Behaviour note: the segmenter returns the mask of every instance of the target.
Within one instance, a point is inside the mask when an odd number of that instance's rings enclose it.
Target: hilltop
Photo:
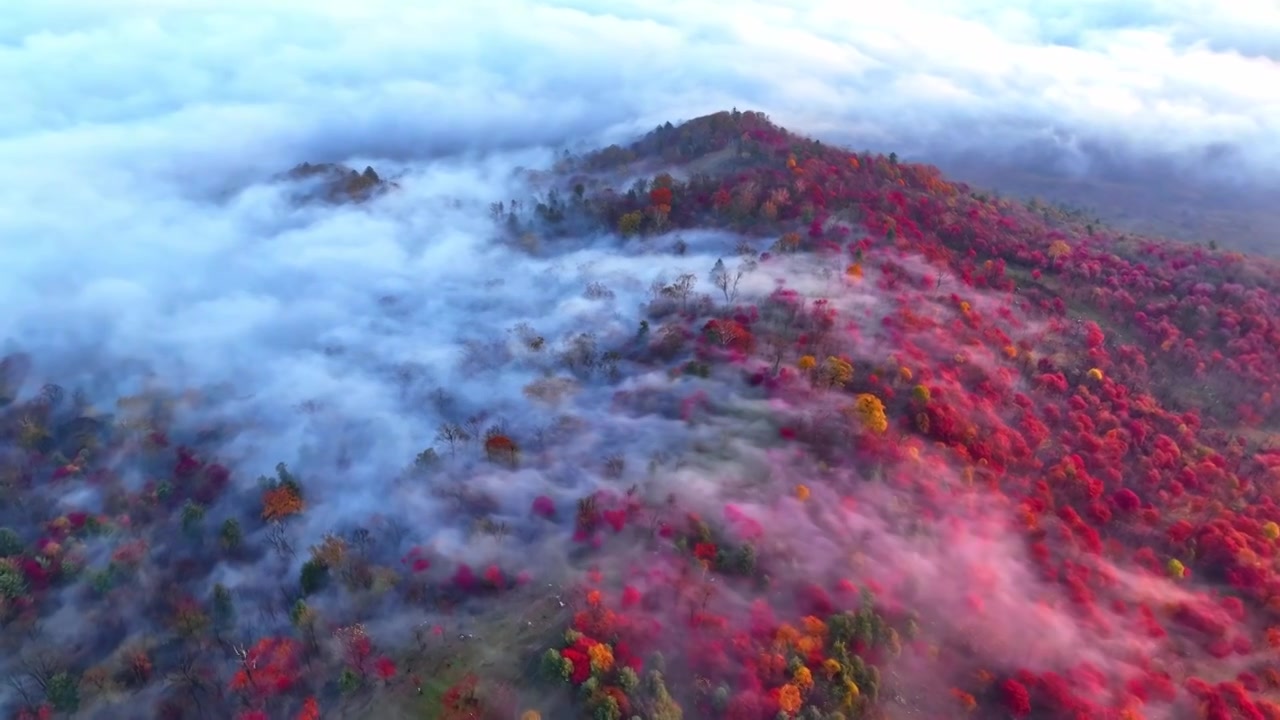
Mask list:
[[[363,172],[334,163],[323,163],[315,164],[304,162],[293,168],[282,177],[297,182],[309,191],[301,195],[299,199],[303,201],[318,200],[333,203],[353,202],[357,203],[367,201],[395,187],[395,183],[382,179],[371,166],[367,166]]]
[[[1115,230],[1076,211],[1001,197],[890,155],[830,146],[787,131],[760,113],[731,110],[675,125],[523,175],[527,194],[473,209],[494,273],[464,330],[462,371],[492,393],[479,407],[446,380],[428,388],[423,355],[382,357],[399,346],[347,347],[323,337],[323,358],[373,357],[400,392],[398,426],[435,428],[370,501],[357,485],[358,445],[385,449],[375,431],[331,438],[333,465],[248,467],[235,455],[239,435],[286,454],[298,438],[271,435],[234,392],[151,381],[135,394],[110,398],[39,375],[39,358],[17,352],[0,360],[0,656],[12,681],[0,700],[15,717],[312,718],[891,718],[1280,718],[1280,578],[1277,574],[1280,386],[1280,265],[1267,259]],[[415,187],[337,165],[302,165],[276,182],[319,187],[308,197],[374,214]],[[407,288],[399,295],[371,288],[371,322],[435,348],[452,287]],[[572,288],[558,303],[483,336],[496,297],[520,305],[533,284]],[[332,432],[362,420],[329,416],[321,403],[289,410]]]

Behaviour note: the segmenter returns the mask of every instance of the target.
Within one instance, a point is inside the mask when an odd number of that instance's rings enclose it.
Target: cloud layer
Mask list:
[[[707,0],[665,5],[637,1],[492,2],[417,5],[381,0],[358,4],[283,0],[267,7],[241,0],[171,4],[141,0],[96,3],[61,0],[30,6],[0,19],[0,73],[9,109],[0,122],[0,157],[29,176],[107,170],[192,185],[242,180],[254,171],[321,156],[432,157],[476,147],[589,141],[734,106],[761,109],[789,127],[828,138],[912,153],[1009,150],[1030,143],[1084,163],[1081,148],[1097,142],[1111,152],[1170,153],[1193,161],[1226,156],[1270,177],[1280,165],[1280,70],[1273,40],[1280,32],[1280,11],[1266,2],[1211,3],[1204,0],[1105,2],[956,2],[916,0],[868,9],[845,2],[749,1],[728,6]]]

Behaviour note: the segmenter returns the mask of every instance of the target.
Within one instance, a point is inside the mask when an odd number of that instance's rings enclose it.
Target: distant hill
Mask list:
[[[373,168],[367,166],[363,172],[342,165],[331,163],[314,164],[305,162],[296,166],[282,177],[301,184],[305,189],[299,197],[301,201],[318,200],[331,203],[355,203],[364,202],[394,188],[395,184],[380,177]]]
[[[1212,244],[1223,248],[1275,256],[1280,250],[1280,190],[1268,188],[1230,187],[1212,188],[1208,182],[1182,180],[1182,173],[1170,168],[1165,173],[1155,169],[1136,177],[1108,177],[1100,172],[1078,177],[1026,163],[1012,164],[981,157],[968,157],[940,163],[948,174],[980,186],[993,188],[1022,199],[1038,197],[1042,200],[1079,208],[1084,212],[1125,231],[1163,236],[1192,243]]]

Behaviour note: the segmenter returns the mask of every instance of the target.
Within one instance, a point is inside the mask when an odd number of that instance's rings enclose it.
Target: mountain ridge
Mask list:
[[[150,376],[133,386],[93,375],[125,372],[103,353],[62,386],[40,357],[17,350],[0,362],[0,667],[12,677],[0,704],[16,717],[266,717],[623,718],[1112,718],[1280,718],[1280,505],[1280,402],[1280,265],[1266,259],[1119,232],[1079,212],[997,196],[891,154],[852,151],[787,132],[759,112],[730,110],[660,127],[630,143],[559,158],[554,167],[517,174],[521,196],[477,207],[427,193],[410,172],[393,181],[338,164],[302,165],[275,182],[284,196],[320,204],[304,221],[346,238],[365,216],[393,230],[386,281],[334,296],[359,305],[372,334],[339,327],[282,356],[289,384],[339,378],[341,392],[280,409],[247,389]],[[463,219],[431,238],[397,212],[416,203]],[[293,226],[241,250],[247,266],[300,229]],[[465,279],[420,281],[425,261]],[[261,468],[264,452],[299,460]]]

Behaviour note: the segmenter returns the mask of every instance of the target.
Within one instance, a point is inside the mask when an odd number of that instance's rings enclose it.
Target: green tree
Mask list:
[[[224,548],[230,552],[238,549],[243,539],[243,534],[239,522],[234,518],[229,518],[221,525],[220,537],[220,541]]]
[[[323,562],[314,558],[303,563],[300,573],[300,585],[303,595],[307,596],[315,593],[322,589],[327,583],[329,578],[329,567]]]
[[[200,524],[204,517],[205,513],[205,508],[192,500],[187,500],[184,504],[181,510],[181,522],[183,531],[189,534],[196,534],[199,530]]]
[[[232,595],[228,588],[219,583],[214,585],[212,593],[212,620],[215,633],[223,633],[228,631],[233,627],[235,618],[235,609]]]
[[[7,557],[20,554],[23,550],[23,544],[20,538],[14,530],[8,527],[0,527],[0,557]]]
[[[647,676],[641,705],[647,711],[646,715],[654,720],[682,720],[683,716],[682,708],[668,692],[661,672],[652,669]]]
[[[27,585],[24,577],[18,569],[8,565],[0,565],[0,598],[12,600],[25,596],[27,591]]]
[[[363,684],[360,676],[350,668],[346,668],[341,673],[339,677],[338,683],[340,691],[344,694],[351,694],[358,690]]]
[[[48,681],[46,689],[46,697],[48,701],[56,711],[66,713],[74,713],[78,711],[80,704],[79,680],[66,672],[60,672],[53,675]]]

